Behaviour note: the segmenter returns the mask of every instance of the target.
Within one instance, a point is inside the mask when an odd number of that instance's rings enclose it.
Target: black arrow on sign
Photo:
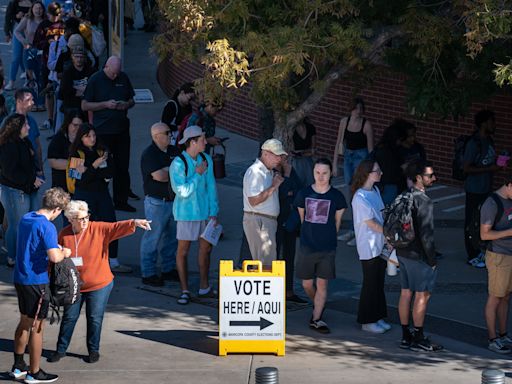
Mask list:
[[[230,326],[259,326],[261,331],[262,330],[272,325],[273,325],[273,323],[261,317],[259,321],[251,321],[247,320],[241,321],[230,321]]]

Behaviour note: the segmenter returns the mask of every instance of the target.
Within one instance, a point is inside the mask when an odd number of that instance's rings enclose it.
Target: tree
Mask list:
[[[261,105],[268,105],[272,108],[275,124],[274,136],[289,144],[294,127],[317,106],[328,90],[335,82],[349,75],[363,84],[375,75],[375,70],[386,65],[407,75],[408,102],[411,112],[421,116],[436,112],[446,116],[462,114],[474,98],[483,97],[494,91],[489,65],[492,61],[489,56],[482,54],[473,59],[467,55],[465,45],[464,1],[408,1],[404,0],[382,1],[332,0],[157,0],[165,19],[164,32],[156,37],[153,45],[163,58],[172,53],[173,60],[199,60],[206,68],[200,84],[207,98],[215,98],[222,94],[222,89],[243,86],[250,82],[254,99]]]

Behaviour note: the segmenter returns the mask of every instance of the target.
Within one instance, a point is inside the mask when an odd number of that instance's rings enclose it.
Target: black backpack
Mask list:
[[[413,212],[413,193],[409,191],[406,191],[397,196],[393,202],[389,206],[384,209],[384,214],[383,233],[386,239],[387,243],[391,245],[395,248],[404,248],[413,242],[415,238],[415,233],[414,228],[412,210]]]
[[[466,229],[471,243],[474,249],[479,249],[484,252],[488,247],[489,241],[481,240],[480,233],[480,216],[481,208],[484,203],[487,199],[478,206],[478,208],[472,211],[471,219]],[[501,219],[503,215],[504,211],[504,207],[502,201],[496,193],[492,193],[488,196],[493,199],[497,206],[497,213],[493,224],[493,228]]]
[[[479,153],[482,149],[482,144],[480,139],[476,132],[471,135],[461,135],[457,137],[454,141],[454,151],[452,163],[452,178],[455,180],[464,181],[467,176],[464,171],[464,155],[468,142],[473,138],[479,147]],[[478,164],[482,157],[481,152],[474,163],[474,164]]]
[[[56,313],[58,323],[60,320],[59,307],[73,304],[81,298],[80,290],[82,285],[79,272],[74,263],[70,258],[64,258],[61,262],[52,264],[50,272],[50,305],[53,311],[50,322],[51,325],[54,321],[54,314]]]

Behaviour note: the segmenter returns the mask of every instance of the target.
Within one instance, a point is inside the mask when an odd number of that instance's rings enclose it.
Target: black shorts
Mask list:
[[[37,314],[37,319],[45,319],[48,313],[50,298],[49,284],[35,285],[27,285],[15,284],[18,300],[19,309],[20,313],[34,319]]]
[[[335,250],[329,251],[317,251],[301,245],[296,259],[295,273],[297,278],[304,280],[308,280],[316,278],[329,279],[335,279],[335,258],[336,252]]]
[[[423,261],[410,259],[398,256],[398,259],[400,268],[401,288],[410,290],[416,292],[433,292],[437,276],[437,268],[434,269]]]

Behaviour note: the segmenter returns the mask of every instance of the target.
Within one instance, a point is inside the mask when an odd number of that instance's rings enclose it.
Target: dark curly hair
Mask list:
[[[21,130],[26,122],[26,118],[23,114],[13,113],[5,118],[2,125],[0,129],[0,146],[6,143],[15,141],[19,138]]]

